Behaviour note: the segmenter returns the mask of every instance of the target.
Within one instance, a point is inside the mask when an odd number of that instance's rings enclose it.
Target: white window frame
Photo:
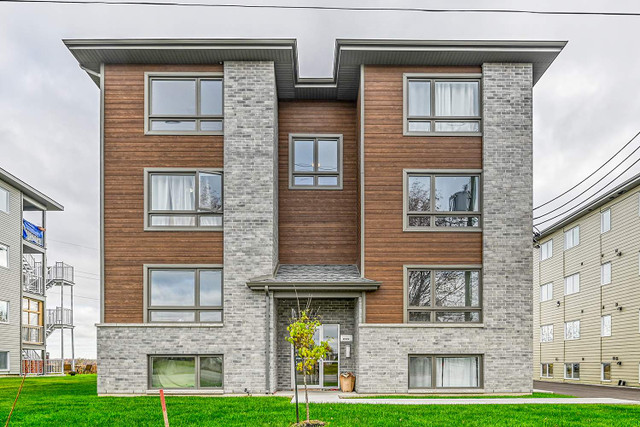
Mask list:
[[[580,366],[580,363],[564,363],[564,379],[574,380],[578,380],[580,379],[579,374],[580,367],[578,370],[578,377],[575,377],[575,374],[574,365],[576,365]],[[571,372],[572,376],[571,377],[567,376],[568,369],[567,369],[570,365],[571,367]]]
[[[580,230],[578,225],[564,232],[564,251],[568,250],[579,245],[580,241]]]
[[[542,343],[553,342],[554,338],[554,325],[552,324],[548,324],[546,325],[542,325],[540,328],[540,342]],[[545,336],[549,338],[545,340]],[[546,328],[546,333],[545,331]]]
[[[540,366],[540,377],[543,378],[553,378],[553,375],[549,375],[549,367],[555,365],[552,363],[541,363]],[[546,367],[546,376],[545,373],[545,365]]]
[[[0,247],[2,247],[6,249],[5,254],[6,252],[6,265],[2,265],[0,262],[0,268],[3,268],[8,269],[11,267],[10,260],[10,248],[8,245],[1,243],[0,242]]]
[[[144,72],[144,135],[224,135],[224,81],[222,72]],[[195,120],[196,130],[190,131],[186,130],[174,131],[151,130],[150,123],[153,117],[150,113],[151,107],[151,79],[168,80],[196,80],[196,115],[190,116],[181,116],[177,115],[161,116],[161,118],[180,120]],[[209,116],[200,115],[200,84],[201,80],[220,80],[223,82],[222,101],[222,106],[223,110],[221,115]],[[199,130],[201,120],[205,120],[222,121],[222,131],[203,131]]]
[[[565,296],[575,294],[580,292],[580,273],[575,273],[565,277],[564,280],[564,291]],[[569,292],[569,284],[569,280],[571,283],[571,292]]]
[[[603,211],[601,211],[601,234],[603,234],[611,230],[611,210],[610,208]]]
[[[548,301],[553,299],[553,282],[549,282],[544,284],[540,286],[540,302],[543,302]]]
[[[553,254],[553,239],[551,239],[541,244],[540,245],[540,261],[544,261],[544,260],[552,258]]]
[[[605,379],[604,376],[604,369],[605,365],[609,365],[610,370],[610,374],[611,376],[611,372],[612,364],[609,362],[602,362],[601,365],[601,381],[606,382],[610,382],[612,381],[610,377],[610,379]]]
[[[10,309],[11,309],[10,305],[10,301],[4,300],[0,300],[0,303],[6,303],[7,307],[7,320],[5,321],[0,320],[0,324],[9,324],[10,322]]]
[[[9,372],[11,368],[10,365],[10,351],[6,350],[0,350],[0,353],[6,353],[7,355],[7,365],[6,369],[4,369],[0,368],[0,372]]]
[[[567,341],[571,341],[580,339],[580,320],[573,320],[575,321],[571,321],[565,322],[564,333],[564,340]],[[568,336],[569,324],[573,324],[575,329],[576,332],[577,330],[577,334],[572,334],[572,336]],[[578,328],[575,328],[576,324]]]
[[[604,315],[602,316],[601,317],[601,337],[611,337],[612,335],[612,316],[610,315]],[[608,322],[608,334],[605,334],[605,323]]]
[[[8,214],[10,213],[10,194],[9,190],[1,186],[0,187],[0,197],[5,197],[6,202],[7,210],[0,209],[0,212]]]
[[[606,285],[611,284],[612,280],[612,264],[611,262],[608,262],[601,264],[601,285]]]

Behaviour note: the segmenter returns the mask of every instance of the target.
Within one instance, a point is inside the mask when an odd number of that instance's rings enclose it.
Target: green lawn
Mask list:
[[[425,406],[346,404],[318,404],[311,407],[312,417],[330,422],[330,426],[403,426],[456,425],[475,426],[498,425],[562,426],[571,425],[636,426],[640,424],[640,407],[605,405],[497,405]],[[27,378],[23,391],[12,419],[12,425],[37,425],[62,426],[85,425],[110,425],[125,426],[150,425],[162,427],[162,417],[158,397],[96,397],[96,376],[78,376],[74,377]],[[167,403],[171,426],[207,426],[288,426],[294,416],[294,408],[285,397],[232,397],[185,397],[167,396]],[[19,385],[20,378],[0,378],[0,426],[4,423]]]
[[[347,396],[341,397],[344,399],[440,399],[444,398],[453,399],[467,399],[471,398],[476,399],[496,399],[519,398],[529,399],[532,398],[574,398],[574,396],[559,394],[535,392],[527,395],[454,395],[456,396],[415,394],[379,395]]]

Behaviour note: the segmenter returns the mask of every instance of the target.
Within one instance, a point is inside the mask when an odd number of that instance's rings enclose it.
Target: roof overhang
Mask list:
[[[353,292],[374,291],[378,289],[381,284],[378,282],[368,281],[368,283],[340,282],[304,282],[300,283],[265,281],[255,281],[253,282],[247,282],[247,286],[254,291],[300,291],[304,292],[309,291],[336,292]]]
[[[612,189],[595,200],[589,203],[581,209],[574,213],[549,226],[540,233],[539,239],[543,239],[556,231],[577,220],[583,216],[598,209],[602,206],[618,197],[627,193],[640,185],[640,174],[637,174]]]
[[[481,40],[465,41],[384,40],[348,39],[336,39],[332,77],[326,78],[303,78],[299,76],[297,43],[295,39],[65,39],[64,43],[91,78],[99,85],[100,64],[219,64],[229,61],[274,61],[275,67],[278,97],[282,99],[328,99],[355,100],[358,92],[361,65],[480,66],[485,63],[531,63],[533,67],[533,80],[535,84],[566,45],[567,41],[485,41]]]
[[[59,203],[19,179],[0,167],[0,181],[3,181],[22,192],[27,197],[26,202],[29,203],[29,198],[36,204],[32,204],[35,210],[59,211],[63,211],[64,207]]]

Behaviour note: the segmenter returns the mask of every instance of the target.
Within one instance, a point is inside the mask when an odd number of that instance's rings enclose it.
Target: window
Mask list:
[[[223,81],[220,73],[209,73],[190,75],[173,74],[157,75],[146,73],[147,79],[145,93],[147,100],[145,112],[145,132],[152,134],[222,134],[223,128]]]
[[[611,228],[611,211],[612,210],[608,209],[606,210],[601,212],[601,233],[604,233],[608,232]]]
[[[576,226],[569,230],[564,232],[564,249],[567,250],[579,244],[579,226]]]
[[[9,323],[9,303],[8,301],[0,300],[0,323]]]
[[[342,135],[290,135],[289,164],[289,186],[293,189],[342,189]]]
[[[44,319],[43,316],[43,303],[39,300],[28,298],[22,298],[22,324],[23,342],[27,343],[42,344],[44,339],[43,334]]]
[[[172,171],[145,169],[147,184],[145,189],[146,229],[176,230],[183,229],[206,229],[221,230],[223,223],[223,176],[220,170],[176,170]]]
[[[549,240],[546,242],[541,244],[540,247],[540,260],[543,261],[553,256],[553,240]]]
[[[564,378],[567,379],[572,379],[579,380],[580,376],[580,364],[578,363],[565,363],[564,366]]]
[[[608,262],[601,265],[601,284],[603,285],[610,284],[612,279],[611,278],[611,262]]]
[[[479,134],[481,125],[480,108],[480,82],[478,78],[440,78],[436,76],[410,75],[405,74],[404,134],[409,135],[452,134]]]
[[[477,323],[481,321],[481,303],[480,270],[441,270],[417,268],[407,269],[407,320],[411,323]]]
[[[565,340],[575,340],[580,338],[580,320],[576,321],[565,322]]]
[[[10,201],[10,193],[5,189],[1,187],[0,188],[0,211],[6,213],[10,212],[9,211]]]
[[[540,342],[552,342],[553,340],[553,329],[554,329],[552,324],[548,325],[545,325],[541,326],[540,331]]]
[[[413,355],[409,357],[409,388],[413,389],[434,388],[480,388],[481,356],[446,356],[424,355]]]
[[[155,389],[185,389],[218,389],[222,388],[223,382],[223,358],[221,355],[155,356],[149,357],[150,383],[150,388]]]
[[[540,376],[544,378],[552,378],[553,376],[553,363],[542,363],[541,366],[541,372]]]
[[[147,321],[152,322],[211,322],[218,323],[222,322],[223,295],[222,290],[222,270],[211,268],[148,268],[148,312]]]
[[[604,381],[611,381],[611,364],[609,363],[602,363],[601,366],[601,380]]]
[[[553,283],[549,283],[542,285],[540,288],[540,301],[542,302],[550,300],[553,298]]]
[[[612,320],[611,315],[606,315],[601,317],[601,336],[604,337],[610,337],[611,335]]]
[[[1,244],[0,245],[0,267],[3,267],[8,268],[9,266],[9,247],[5,245]]]
[[[404,230],[424,231],[442,228],[453,229],[475,229],[479,231],[481,214],[480,209],[480,173],[444,173],[424,171],[405,171],[404,194]]]
[[[10,370],[9,359],[9,352],[7,351],[0,351],[0,371],[8,371]]]
[[[578,273],[565,277],[565,295],[570,295],[579,292],[580,288],[580,278],[579,273]]]

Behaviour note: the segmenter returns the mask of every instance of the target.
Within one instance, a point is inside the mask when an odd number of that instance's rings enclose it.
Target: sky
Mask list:
[[[62,38],[151,38],[155,37],[206,38],[297,38],[301,77],[330,77],[335,38],[459,39],[519,39],[564,40],[570,42],[534,88],[534,206],[571,187],[594,170],[640,130],[640,57],[636,43],[640,38],[640,17],[551,16],[499,14],[315,11],[221,8],[188,8],[148,6],[57,5],[0,3],[0,118],[0,166],[64,205],[65,211],[48,214],[49,261],[62,260],[76,267],[75,312],[77,357],[96,357],[95,326],[99,319],[99,91],[63,45]],[[524,8],[540,10],[640,11],[638,1],[601,1],[488,1],[418,1],[298,0],[295,4],[453,8]],[[53,358],[59,351],[58,338],[48,344]],[[294,4],[293,0],[271,0],[268,4]],[[640,167],[633,167],[627,174],[640,172]],[[240,0],[244,3],[266,3],[253,0]]]

